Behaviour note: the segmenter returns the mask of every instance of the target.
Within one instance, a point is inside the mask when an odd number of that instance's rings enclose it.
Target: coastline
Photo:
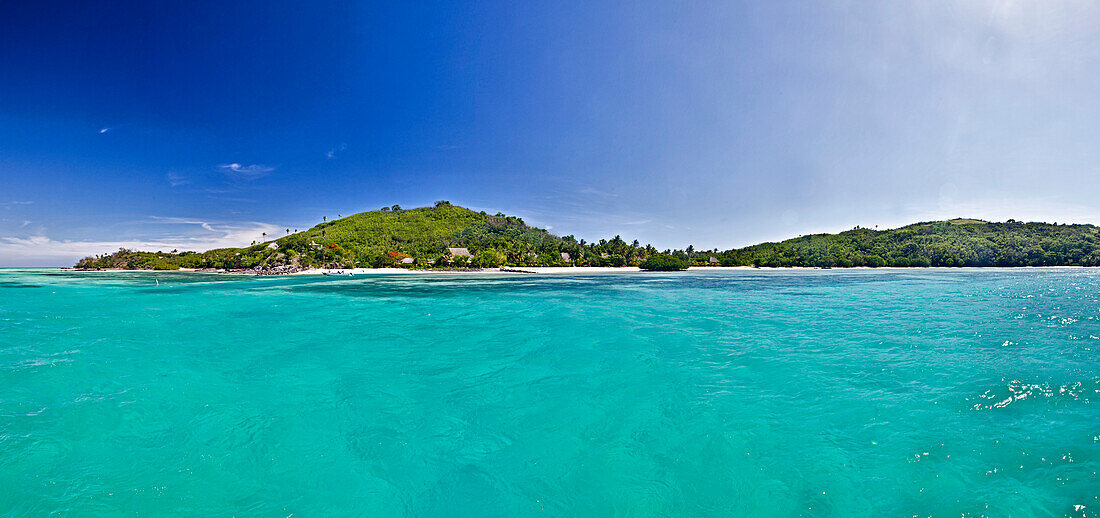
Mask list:
[[[172,274],[181,273],[221,275],[268,276],[288,276],[321,275],[341,272],[356,275],[454,275],[458,274],[491,275],[523,275],[614,274],[647,272],[637,267],[602,267],[577,266],[573,267],[520,267],[449,269],[373,268],[312,268],[296,271],[278,271],[191,269],[184,268],[172,270],[132,269],[80,269],[68,267],[46,267],[6,268],[10,270],[29,269],[51,269],[87,273],[157,273]],[[811,267],[763,267],[741,266],[692,266],[681,272],[743,272],[747,271],[770,272],[797,271],[835,271],[839,272],[854,271],[942,271],[995,270],[1086,269],[1099,267],[1068,265],[1055,266],[955,267],[835,267],[831,268]],[[653,273],[679,273],[675,272],[648,272]]]

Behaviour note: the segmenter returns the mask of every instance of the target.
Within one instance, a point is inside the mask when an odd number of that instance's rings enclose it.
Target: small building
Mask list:
[[[571,260],[570,254],[566,252],[561,252],[560,254],[563,261],[568,262],[572,261]]]
[[[309,243],[310,248],[318,250],[319,250],[323,247],[321,245],[311,240],[310,245]]]
[[[708,258],[708,263],[713,265],[717,265],[721,262],[716,257],[712,256]]]
[[[609,254],[607,253],[600,253],[600,257],[603,258],[608,258],[609,256]]]
[[[267,248],[274,250],[277,250],[279,247],[277,243],[273,242],[272,242],[268,244]]]
[[[402,264],[414,264],[415,262],[414,258],[412,257],[405,257],[400,260],[401,265]]]
[[[459,257],[460,256],[471,257],[471,254],[467,248],[448,248],[448,255]]]

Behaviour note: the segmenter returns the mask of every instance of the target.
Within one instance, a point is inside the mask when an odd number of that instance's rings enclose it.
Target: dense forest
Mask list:
[[[864,228],[857,228],[836,234],[822,234],[806,236],[775,243],[765,243],[719,253],[721,264],[783,267],[788,266],[839,267],[862,266],[924,267],[929,266],[1057,266],[1061,265],[1100,266],[1100,229],[1092,225],[1063,225],[1043,223],[1025,223],[1012,220],[1002,223],[993,223],[970,219],[956,219],[948,221],[919,223],[896,229],[880,231]]]
[[[591,243],[570,236],[558,237],[543,229],[527,226],[521,218],[475,211],[440,201],[433,206],[406,210],[394,206],[323,222],[301,233],[286,229],[287,235],[241,248],[216,249],[204,252],[143,252],[127,250],[80,260],[76,268],[174,269],[183,268],[269,271],[315,267],[479,268],[505,266],[641,266],[648,269],[676,269],[687,266],[836,267],[1013,266],[1100,265],[1100,230],[1096,226],[1016,222],[993,223],[969,219],[919,223],[896,229],[881,231],[859,227],[836,234],[819,234],[725,251],[685,249],[659,251],[652,246],[623,240],[620,236]],[[449,248],[464,248],[470,253],[450,253]]]
[[[542,229],[529,226],[520,218],[500,214],[490,215],[440,201],[433,206],[406,210],[396,205],[329,221],[327,217],[320,224],[299,233],[286,229],[287,235],[241,248],[216,249],[204,252],[149,252],[122,250],[106,255],[81,259],[76,268],[169,269],[186,268],[240,270],[256,269],[267,270],[285,266],[296,268],[320,267],[343,268],[347,267],[478,268],[504,266],[562,266],[579,265],[618,266],[635,265],[657,251],[651,247],[644,248],[636,241],[630,245],[619,237],[594,243],[577,240],[572,236],[558,237]],[[470,256],[449,254],[448,248],[466,248]]]

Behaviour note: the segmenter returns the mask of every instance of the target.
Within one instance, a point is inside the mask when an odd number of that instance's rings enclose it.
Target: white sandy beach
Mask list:
[[[337,272],[350,273],[357,275],[384,274],[507,274],[512,273],[521,275],[525,273],[548,274],[619,273],[636,273],[642,271],[639,267],[601,267],[580,266],[576,267],[520,267],[488,268],[479,270],[459,271],[435,270],[423,270],[399,268],[361,268],[339,269],[310,269],[297,272],[289,275],[318,275]],[[751,270],[756,269],[748,266],[728,267],[705,267],[689,267],[688,271],[722,271]]]
[[[318,275],[337,272],[350,273],[357,275],[388,274],[514,274],[521,275],[525,272],[541,274],[611,273],[628,273],[641,271],[636,267],[623,267],[619,268],[611,267],[507,267],[503,270],[496,268],[489,268],[478,270],[441,270],[394,268],[361,268],[339,269],[319,269],[315,268],[296,272],[289,275]]]
[[[272,275],[276,277],[286,275],[318,275],[340,272],[356,275],[470,275],[539,274],[554,275],[587,274],[614,274],[637,273],[643,271],[637,267],[507,267],[465,270],[440,270],[393,268],[375,268],[311,269],[290,273]],[[809,271],[815,270],[836,272],[915,271],[943,270],[948,271],[993,270],[1013,270],[1028,269],[1033,270],[1097,268],[1082,266],[1047,266],[999,267],[849,267],[826,269],[815,267],[762,267],[740,266],[731,267],[711,266],[691,266],[686,271],[692,272],[744,272],[751,271],[764,272]],[[65,270],[92,274],[116,272],[172,274],[177,273],[202,273],[214,275],[254,275],[253,271],[235,271],[231,272],[182,268],[175,270],[114,269],[91,270],[79,270],[68,268],[61,268]]]

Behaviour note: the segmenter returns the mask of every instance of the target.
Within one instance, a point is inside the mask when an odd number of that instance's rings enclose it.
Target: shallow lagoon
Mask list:
[[[0,270],[0,514],[19,516],[217,515],[308,516],[654,516],[961,516],[1081,516],[1100,509],[1100,271],[1089,269],[739,271],[565,275],[439,275],[263,278],[185,273],[91,273],[51,270]]]

